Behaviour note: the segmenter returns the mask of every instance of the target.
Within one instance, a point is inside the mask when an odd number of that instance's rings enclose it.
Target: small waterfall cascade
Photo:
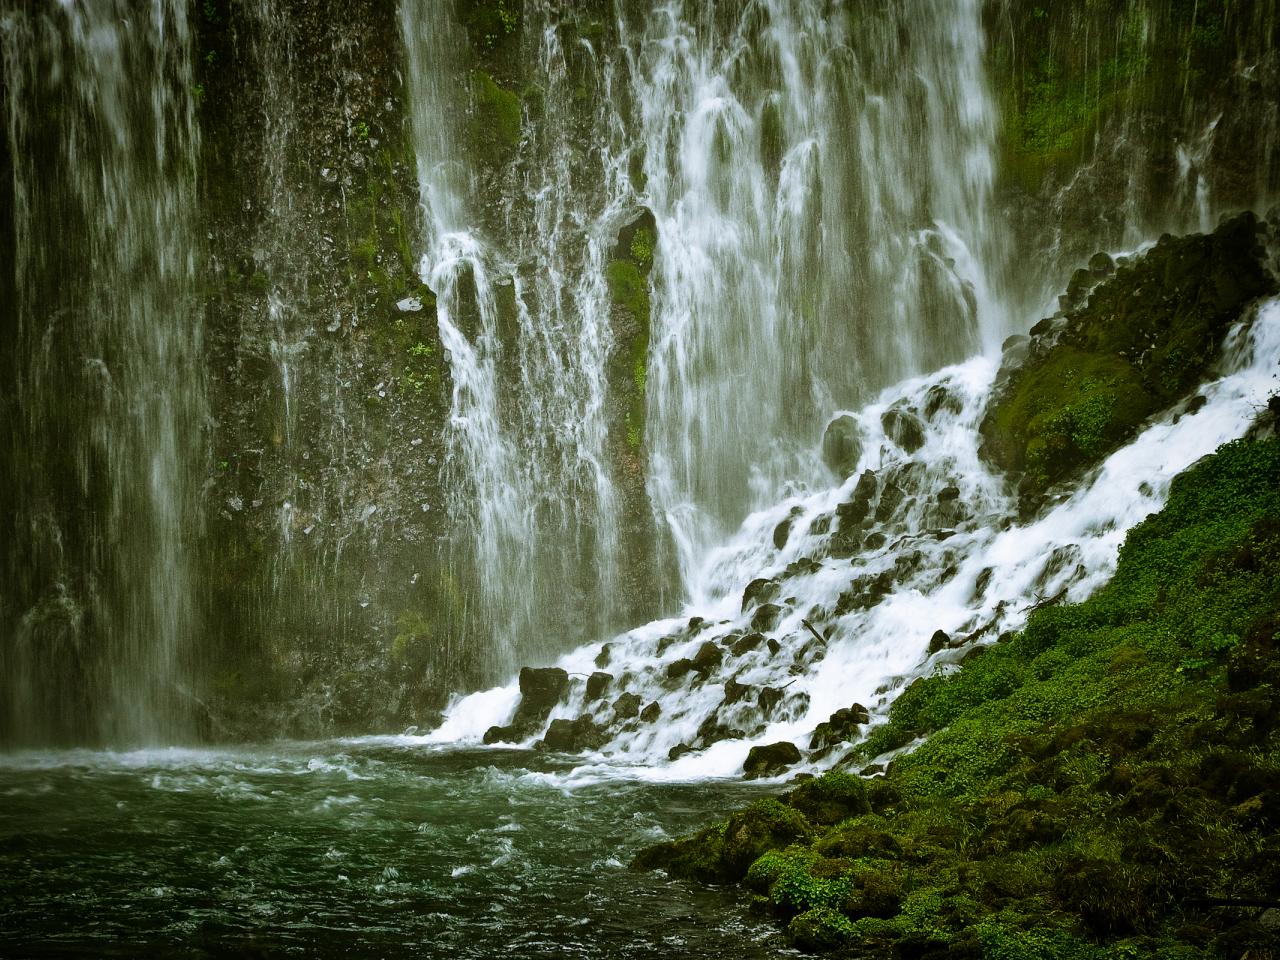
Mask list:
[[[838,710],[867,710],[858,723],[882,723],[895,696],[915,678],[954,669],[1008,631],[1020,629],[1032,609],[1045,602],[1081,602],[1109,579],[1126,532],[1162,505],[1174,477],[1222,444],[1244,434],[1277,385],[1280,362],[1280,299],[1274,297],[1254,307],[1229,331],[1215,377],[1099,465],[1068,495],[1031,520],[1020,519],[1002,484],[978,458],[978,428],[997,366],[982,355],[888,388],[852,415],[867,439],[857,467],[847,481],[828,490],[793,495],[748,516],[737,532],[709,554],[700,573],[706,599],[689,603],[678,617],[659,620],[564,655],[557,664],[568,672],[568,689],[545,723],[586,717],[608,734],[588,748],[578,777],[628,775],[670,780],[739,774],[751,746],[788,740],[810,748],[803,769],[821,770],[844,758],[841,734],[824,741],[824,727]],[[476,742],[491,726],[509,723],[522,694],[515,683],[461,698],[425,742]],[[925,417],[921,446],[910,454],[882,430],[886,412],[913,409]],[[841,522],[861,519],[865,537],[853,551],[840,545]]]
[[[5,507],[4,598],[2,603],[4,728],[17,740],[171,741],[189,735],[185,694],[195,629],[189,548],[199,534],[198,483],[204,472],[205,389],[199,360],[203,324],[193,299],[195,160],[199,137],[193,114],[191,43],[185,0],[161,0],[141,6],[116,0],[87,3],[3,3],[0,11],[13,217],[12,309],[5,309],[6,370],[16,389],[3,426]]]
[[[648,428],[653,459],[650,488],[655,508],[671,528],[686,590],[697,597],[696,573],[711,546],[729,533],[746,513],[778,500],[795,482],[820,483],[825,474],[813,454],[827,412],[863,400],[888,383],[997,346],[1008,323],[999,298],[1004,256],[991,222],[996,114],[984,72],[985,43],[979,2],[897,4],[856,14],[801,0],[779,0],[728,10],[701,4],[664,4],[627,43],[640,121],[634,135],[644,147],[645,197],[657,220]]]

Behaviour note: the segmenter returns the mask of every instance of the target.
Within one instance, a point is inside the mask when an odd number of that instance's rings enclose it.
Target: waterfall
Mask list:
[[[3,622],[4,731],[15,739],[173,740],[189,733],[182,687],[188,681],[194,628],[189,547],[199,532],[196,498],[204,461],[205,394],[200,364],[201,316],[193,300],[196,132],[188,14],[184,0],[163,0],[141,5],[115,0],[73,3],[5,4],[0,14],[14,234],[12,269],[13,310],[5,312],[6,371],[16,390],[4,424],[6,509]]]
[[[1003,255],[991,225],[995,113],[983,68],[985,45],[978,2],[908,3],[855,13],[806,0],[770,0],[730,13],[702,4],[663,3],[627,45],[641,118],[634,136],[644,146],[645,196],[658,222],[649,403],[653,502],[673,532],[686,588],[697,595],[694,573],[710,546],[732,531],[747,512],[775,501],[795,483],[818,483],[826,475],[813,454],[827,413],[866,398],[887,384],[998,345],[1008,323],[999,297]]]
[[[542,81],[540,119],[520,126],[522,162],[502,182],[515,185],[499,203],[481,191],[461,161],[473,133],[463,118],[477,111],[475,88],[494,81],[453,59],[465,45],[462,29],[440,5],[408,1],[401,8],[426,237],[421,277],[436,294],[437,321],[453,379],[445,471],[451,511],[466,539],[457,552],[475,569],[478,631],[491,636],[490,679],[498,678],[524,659],[552,657],[567,642],[582,641],[621,626],[626,605],[617,588],[624,547],[619,530],[620,494],[607,411],[610,357],[613,347],[606,254],[626,216],[636,211],[626,172],[626,149],[611,101],[612,68],[595,62],[596,51],[576,45],[568,51],[546,9],[530,3],[524,28]],[[601,95],[585,144],[575,124],[575,63],[585,57]]]
[[[811,0],[776,0],[730,14],[697,4],[666,3],[644,18],[619,2],[602,30],[589,35],[555,3],[524,4],[522,57],[533,65],[538,97],[524,102],[519,148],[494,176],[461,166],[493,79],[459,57],[467,38],[446,5],[402,4],[402,17],[427,237],[422,277],[433,290],[454,381],[447,480],[478,582],[478,621],[492,630],[497,672],[620,627],[617,582],[638,563],[678,572],[682,593],[697,595],[696,571],[708,551],[751,510],[829,477],[813,452],[828,411],[865,399],[883,385],[997,345],[1008,325],[1000,300],[1002,253],[990,225],[995,113],[986,83],[979,3],[967,0],[936,13],[917,4],[857,17]],[[610,415],[610,405],[625,391],[639,391],[639,418]],[[631,477],[643,506],[622,522]],[[630,282],[635,303],[619,309],[617,286]],[[647,216],[654,236],[634,241]]]

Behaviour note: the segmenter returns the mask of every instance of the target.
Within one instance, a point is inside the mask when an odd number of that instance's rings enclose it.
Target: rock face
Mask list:
[[[1212,234],[1163,239],[1140,259],[1119,268],[1092,291],[1086,303],[1033,337],[1024,361],[1005,365],[996,381],[1003,384],[994,397],[981,424],[983,458],[1018,479],[1023,496],[1035,497],[1052,485],[1079,474],[1133,436],[1144,419],[1168,407],[1202,380],[1219,355],[1226,328],[1252,299],[1276,291],[1276,282],[1263,267],[1258,220],[1251,214],[1243,214],[1223,224]]]
[[[822,460],[832,472],[842,479],[846,477],[855,469],[862,452],[862,443],[857,421],[851,416],[846,414],[835,418],[827,426],[824,432],[822,443]]]
[[[771,776],[782,772],[799,761],[801,757],[800,750],[788,740],[751,748],[743,768],[745,775],[749,778]]]

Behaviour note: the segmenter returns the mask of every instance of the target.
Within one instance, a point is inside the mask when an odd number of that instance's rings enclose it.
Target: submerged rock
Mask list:
[[[782,741],[772,744],[752,747],[742,769],[748,778],[771,776],[782,772],[800,761],[802,755],[799,749],[790,741]]]

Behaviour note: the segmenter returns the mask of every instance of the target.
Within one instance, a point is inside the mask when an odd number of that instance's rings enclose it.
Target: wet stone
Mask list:
[[[891,517],[903,502],[906,496],[905,492],[895,484],[887,484],[882,492],[876,508],[875,515],[876,520],[883,522]]]
[[[602,668],[608,665],[610,662],[613,644],[611,643],[605,643],[600,652],[596,657],[594,661],[595,666]]]
[[[926,393],[923,413],[930,420],[934,419],[940,412],[945,411],[953,414],[959,414],[963,408],[961,400],[941,385],[933,385]]]
[[[759,692],[757,699],[757,704],[762,714],[767,718],[771,716],[785,696],[785,692],[782,688],[764,687]]]
[[[786,545],[790,537],[792,527],[800,511],[798,508],[793,508],[793,512],[776,526],[773,532],[772,541],[775,548],[779,550],[783,549]]]
[[[801,760],[800,750],[790,741],[781,741],[776,743],[751,748],[743,768],[744,772],[748,778],[754,778],[775,775],[784,771]]]
[[[876,473],[871,470],[866,470],[860,476],[851,496],[851,500],[869,500],[873,498],[876,492],[878,485]]]
[[[702,644],[691,662],[694,669],[701,674],[709,673],[719,666],[723,659],[723,649],[715,643],[709,641]]]
[[[758,648],[765,640],[764,635],[758,632],[752,632],[735,641],[730,649],[733,656],[740,657]]]
[[[752,604],[767,602],[776,596],[778,589],[778,584],[773,580],[766,578],[757,578],[749,583],[743,592],[742,607],[744,613]]]
[[[562,719],[553,720],[543,738],[538,744],[538,748],[559,752],[574,753],[597,749],[608,741],[608,733],[604,728],[596,724],[590,717],[582,716],[574,720]]]
[[[587,680],[585,692],[585,702],[592,702],[600,699],[604,696],[613,680],[613,676],[606,672],[597,671],[592,673]]]
[[[642,722],[649,723],[655,722],[661,716],[661,709],[658,703],[655,701],[648,704],[640,713],[639,718]]]
[[[822,456],[824,464],[834,473],[841,478],[847,477],[857,464],[862,452],[862,443],[858,423],[854,417],[846,414],[837,417],[828,424],[824,432],[822,443]]]
[[[752,619],[751,624],[752,630],[762,632],[775,629],[781,619],[783,611],[779,605],[772,603],[765,603],[759,607]]]
[[[752,686],[740,683],[735,679],[730,679],[724,683],[724,698],[723,703],[726,705],[731,705],[749,698],[756,689]]]
[[[616,718],[624,720],[637,717],[640,711],[641,699],[636,693],[624,693],[613,703],[613,710]]]
[[[686,658],[681,658],[671,663],[667,666],[666,675],[669,680],[679,680],[690,673],[694,672],[695,668],[693,660]]]
[[[528,728],[537,726],[549,715],[552,709],[565,693],[568,686],[568,673],[560,668],[535,668],[525,667],[520,670],[519,683],[522,699],[511,724],[518,728]]]
[[[881,425],[887,437],[908,453],[913,453],[924,445],[925,439],[923,425],[917,417],[907,411],[896,409],[889,409],[881,417]]]
[[[668,752],[667,756],[668,760],[672,762],[689,753],[694,752],[694,748],[690,744],[681,743],[671,748]]]
[[[928,654],[932,655],[949,646],[951,641],[950,637],[944,630],[938,629],[932,636],[929,642],[928,649]]]

